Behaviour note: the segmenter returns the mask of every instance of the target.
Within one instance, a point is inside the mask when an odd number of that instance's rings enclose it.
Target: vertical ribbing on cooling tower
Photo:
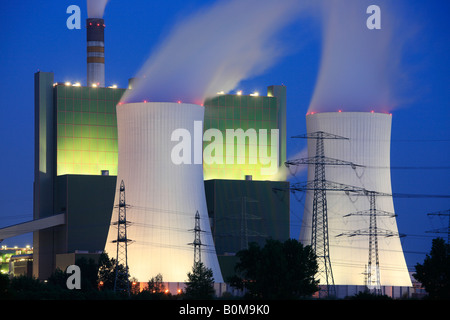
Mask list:
[[[195,146],[199,146],[201,154],[204,108],[198,105],[179,103],[163,103],[152,102],[121,104],[117,106],[118,144],[118,168],[117,183],[123,180],[127,189],[127,220],[131,222],[127,230],[127,236],[134,241],[128,246],[127,255],[130,276],[135,278],[140,282],[146,282],[156,275],[161,274],[165,282],[184,283],[194,264],[193,258],[195,249],[200,247],[191,245],[193,239],[192,226],[201,231],[201,262],[208,268],[212,269],[215,282],[222,283],[223,279],[215,249],[208,214],[205,194],[202,163],[196,163],[190,158],[195,158]],[[117,227],[111,224],[105,248],[105,253],[112,254],[116,253],[116,246],[113,242],[117,237]],[[192,156],[179,163],[180,145],[187,146],[182,152],[183,157],[188,153]],[[118,221],[117,210],[113,210],[111,222]],[[116,203],[120,196],[119,190],[116,190]],[[192,142],[192,154],[189,150]],[[200,245],[200,238],[195,242]]]
[[[377,192],[376,205],[376,224],[364,215],[356,215],[351,213],[375,209],[368,196],[336,191],[327,192],[327,211],[330,258],[335,285],[366,285],[365,277],[369,254],[378,252],[378,258],[371,259],[374,265],[379,258],[379,278],[382,286],[412,286],[398,233],[391,187],[390,162],[391,116],[387,114],[362,112],[327,112],[307,115],[306,120],[308,134],[321,131],[349,138],[346,140],[324,141],[327,157],[360,165],[360,167],[335,165],[326,167],[326,180],[371,191]],[[305,244],[311,244],[311,237],[313,222],[313,207],[314,193],[310,190],[306,194],[300,240]],[[377,246],[372,247],[370,240],[366,235],[366,230],[375,230],[377,237]],[[308,152],[309,158],[316,156],[315,140],[308,139]],[[314,180],[314,165],[308,165],[308,181]],[[323,277],[320,283],[327,283]],[[383,216],[380,212],[387,212]],[[352,236],[338,236],[343,234]],[[381,230],[385,231],[382,235]]]
[[[105,66],[104,43],[104,20],[99,18],[89,18],[86,20],[87,36],[87,85],[90,86],[95,85],[100,87],[104,87],[105,83]]]

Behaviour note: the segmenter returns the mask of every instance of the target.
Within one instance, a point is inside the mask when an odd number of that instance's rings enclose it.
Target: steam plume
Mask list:
[[[109,0],[87,0],[87,5],[88,17],[91,18],[102,18],[104,13],[105,8]]]
[[[128,90],[122,98],[122,102],[159,101],[180,101],[201,104],[205,98],[214,95],[219,91],[229,92],[243,79],[260,74],[272,65],[278,57],[284,53],[280,45],[276,40],[277,33],[297,16],[302,6],[298,0],[285,0],[281,1],[265,0],[233,0],[229,1],[221,1],[183,21],[176,26],[168,37],[159,47],[136,76],[137,81],[133,85],[133,90]]]
[[[358,0],[330,0],[321,2],[321,21],[323,28],[322,56],[319,73],[314,93],[310,104],[309,111],[317,112],[342,110],[347,111],[368,111],[373,110],[381,112],[390,110],[395,107],[398,102],[398,92],[393,90],[400,87],[397,82],[400,77],[399,64],[401,39],[395,32],[394,19],[398,19],[401,14],[395,15],[393,4],[382,0],[376,2],[381,10],[381,29],[369,29],[365,24],[371,14],[365,13],[368,7],[374,1]]]

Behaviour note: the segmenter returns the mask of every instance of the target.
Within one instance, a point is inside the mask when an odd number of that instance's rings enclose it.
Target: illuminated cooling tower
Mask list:
[[[376,196],[376,229],[371,232],[377,232],[379,264],[379,285],[384,286],[412,286],[406,265],[395,218],[394,213],[390,176],[390,152],[391,116],[387,114],[359,112],[331,112],[310,114],[306,116],[307,130],[308,134],[321,131],[348,138],[348,140],[332,139],[323,139],[325,157],[347,161],[364,167],[353,168],[347,165],[325,165],[325,180],[386,194],[385,196]],[[370,209],[369,197],[338,191],[326,191],[329,239],[329,254],[335,285],[367,285],[369,250],[369,215],[360,213]],[[305,244],[311,244],[313,200],[315,193],[311,190],[306,193],[304,216],[299,240]],[[316,139],[308,139],[308,157],[314,157],[316,152]],[[308,166],[308,181],[314,181],[314,163]],[[370,275],[374,277],[376,265],[373,260]],[[322,277],[319,283],[326,284],[326,280]]]
[[[213,271],[215,282],[219,283],[223,281],[213,242],[208,215],[205,196],[202,163],[196,164],[174,164],[171,155],[175,146],[179,145],[178,138],[172,142],[172,135],[177,128],[191,135],[192,140],[186,141],[192,148],[192,159],[195,151],[194,132],[201,152],[202,142],[202,123],[205,109],[200,105],[171,103],[130,103],[117,106],[118,141],[118,172],[115,205],[119,203],[119,185],[123,179],[125,186],[126,204],[127,236],[132,242],[128,245],[127,256],[130,276],[137,278],[139,282],[146,282],[161,273],[164,282],[185,282],[194,265],[194,247],[190,244],[194,242],[195,215],[198,210],[200,216],[201,242],[201,262]],[[105,250],[109,257],[116,258],[116,244],[112,242],[117,239],[117,229],[118,209],[114,208]]]

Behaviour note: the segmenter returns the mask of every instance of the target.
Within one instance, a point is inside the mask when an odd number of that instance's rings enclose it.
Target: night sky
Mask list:
[[[0,107],[2,111],[0,130],[2,155],[0,161],[3,171],[0,189],[2,204],[0,211],[0,228],[32,219],[34,160],[34,73],[38,71],[54,72],[56,82],[80,82],[86,86],[86,37],[84,25],[87,17],[86,1],[17,1],[7,0],[0,3],[0,62],[2,67]],[[399,55],[402,74],[398,84],[402,89],[402,97],[392,110],[391,174],[393,192],[406,194],[449,195],[450,99],[449,22],[450,3],[446,1],[399,0],[401,17],[396,32],[407,37]],[[105,43],[106,85],[117,85],[124,88],[158,46],[169,34],[175,24],[215,1],[198,0],[138,1],[110,0],[105,10]],[[289,51],[260,74],[243,79],[235,88],[246,94],[256,91],[266,95],[266,86],[284,84],[287,88],[287,137],[306,133],[305,116],[311,102],[319,72],[322,52],[322,34],[319,21],[306,14],[288,25],[278,37],[279,41],[288,43]],[[399,231],[407,236],[401,239],[408,267],[412,268],[418,262],[422,262],[431,247],[431,239],[437,235],[426,231],[448,227],[448,218],[428,217],[427,213],[450,209],[450,199],[431,197],[393,198]],[[304,204],[292,196],[291,215],[291,237],[298,238]],[[81,10],[81,29],[69,30],[65,24],[69,15],[65,12],[69,5],[78,5]],[[305,148],[306,140],[287,138],[288,159]],[[32,243],[32,235],[26,235],[5,240],[1,245],[22,246]],[[293,182],[306,181],[306,176],[302,173],[288,179]],[[369,16],[364,12],[360,12],[364,20]],[[378,0],[373,0],[369,4],[377,4]]]

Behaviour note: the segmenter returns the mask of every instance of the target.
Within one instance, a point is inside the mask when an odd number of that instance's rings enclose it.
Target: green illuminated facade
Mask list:
[[[286,88],[282,86],[269,86],[267,96],[221,94],[205,101],[204,131],[206,132],[210,129],[218,129],[222,136],[222,147],[209,151],[207,147],[213,145],[215,138],[204,141],[204,174],[205,180],[216,179],[227,179],[244,180],[246,175],[251,175],[254,180],[283,180],[278,174],[278,167],[284,164],[286,151],[286,130],[285,125],[286,99]],[[237,132],[241,129],[245,136],[245,140],[234,137],[228,134]],[[213,160],[207,161],[210,153]],[[227,152],[231,146],[233,153]],[[270,169],[276,167],[275,171]]]
[[[117,164],[118,158],[117,135],[116,106],[125,89],[83,87],[56,85],[54,89],[56,106],[57,120],[56,124],[57,136],[57,144],[56,165],[57,175],[74,174],[99,175],[106,170],[112,175],[117,175]]]

